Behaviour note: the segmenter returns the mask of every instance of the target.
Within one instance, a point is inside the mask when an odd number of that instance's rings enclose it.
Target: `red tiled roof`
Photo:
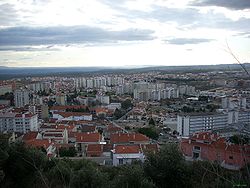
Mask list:
[[[210,132],[199,132],[194,134],[191,136],[192,141],[193,140],[206,141],[211,142],[219,139],[221,137],[217,134],[213,134]]]
[[[95,108],[96,114],[101,113],[107,113],[108,111],[108,109],[104,108]]]
[[[101,135],[98,133],[77,133],[76,136],[76,142],[82,143],[83,142],[100,142],[101,140]]]
[[[96,126],[92,126],[86,125],[87,126],[82,126],[81,129],[82,132],[95,132],[96,130]]]
[[[25,134],[24,135],[22,139],[24,141],[32,140],[36,139],[36,138],[38,134],[38,132],[34,132],[33,131],[29,132]]]
[[[244,145],[242,146],[235,144],[227,142],[225,138],[223,138],[216,134],[213,134],[209,132],[200,132],[195,134],[189,138],[183,138],[181,142],[181,145],[183,145],[191,143],[201,147],[205,145],[209,147],[213,148],[217,150],[223,150],[240,153],[242,152],[242,148],[245,148],[246,154],[249,153],[250,155],[250,145]],[[207,141],[209,143],[207,143],[203,141]]]
[[[111,134],[110,138],[110,142],[113,143],[121,143],[138,142],[145,142],[149,141],[149,138],[142,134],[138,133],[114,133],[116,134]]]
[[[89,144],[87,147],[87,152],[102,152],[103,148],[101,144]]]
[[[35,140],[29,140],[24,143],[28,146],[34,147],[38,147],[38,148],[42,147],[46,149],[52,144],[48,139],[40,139],[42,140],[38,139],[33,139]]]
[[[111,125],[110,124],[107,128],[107,131],[110,132],[115,132],[122,131],[122,128]]]
[[[140,149],[139,145],[116,145],[114,149],[114,153],[117,154],[128,154],[137,153],[141,153],[141,149]]]

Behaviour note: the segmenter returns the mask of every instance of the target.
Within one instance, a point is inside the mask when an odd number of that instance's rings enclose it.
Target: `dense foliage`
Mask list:
[[[154,127],[141,127],[143,128],[139,128],[138,131],[140,133],[145,135],[150,138],[157,140],[159,136],[159,135]]]
[[[82,160],[54,159],[48,159],[43,152],[35,149],[25,147],[20,143],[9,145],[6,143],[0,143],[0,187],[10,188],[11,187],[25,188],[34,187],[44,188],[51,187],[59,188],[63,187],[96,188],[103,188],[107,187],[112,188],[140,188],[193,187],[230,187],[242,185],[249,186],[249,172],[247,168],[240,171],[228,171],[213,163],[205,162],[201,162],[187,163],[176,145],[167,145],[162,148],[160,152],[156,154],[152,153],[148,153],[144,163],[135,163],[131,165],[127,165],[116,167],[99,166],[91,161],[83,159]]]

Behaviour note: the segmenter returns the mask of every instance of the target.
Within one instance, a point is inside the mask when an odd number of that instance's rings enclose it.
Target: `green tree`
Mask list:
[[[145,135],[150,138],[157,140],[159,136],[155,128],[149,127],[150,128],[143,127],[141,128],[140,129],[139,127],[138,132]]]
[[[110,187],[118,188],[116,187],[123,188],[152,188],[156,186],[152,183],[154,182],[149,181],[144,174],[144,171],[142,165],[134,164],[130,165],[126,165],[119,167],[118,172],[112,182],[112,186]]]
[[[75,157],[77,153],[75,147],[72,147],[68,148],[60,148],[59,151],[59,156],[62,157]]]
[[[114,113],[114,117],[117,119],[121,118],[123,116],[123,112],[117,108],[116,109]]]
[[[157,187],[165,187],[163,188],[172,187],[191,187],[190,180],[190,169],[186,163],[180,151],[178,146],[175,144],[168,144],[163,147],[159,152],[155,154],[153,153],[149,153],[144,164],[144,170],[147,177],[153,180]]]
[[[150,118],[149,123],[149,125],[153,125],[154,127],[155,123],[155,120],[154,122],[153,118]]]
[[[121,107],[126,110],[133,107],[133,105],[130,99],[127,99],[121,103]]]

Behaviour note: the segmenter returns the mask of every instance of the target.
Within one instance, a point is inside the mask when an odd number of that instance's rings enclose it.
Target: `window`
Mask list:
[[[200,156],[200,154],[195,152],[193,152],[193,157],[194,159],[198,159]]]
[[[200,150],[200,147],[198,146],[194,146],[194,150]]]
[[[122,165],[123,163],[123,159],[119,159],[119,164]]]

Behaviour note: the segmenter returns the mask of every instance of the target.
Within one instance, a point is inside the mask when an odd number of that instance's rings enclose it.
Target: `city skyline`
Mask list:
[[[179,2],[172,0],[167,1],[161,0],[136,1],[90,0],[84,1],[76,0],[72,1],[32,0],[2,0],[0,4],[0,66],[19,67],[66,67],[104,66],[159,65],[169,66],[174,65],[204,65],[236,63],[235,59],[227,52],[227,42],[232,51],[242,63],[250,62],[250,32],[250,2],[242,0],[201,0],[195,1],[187,0]]]

